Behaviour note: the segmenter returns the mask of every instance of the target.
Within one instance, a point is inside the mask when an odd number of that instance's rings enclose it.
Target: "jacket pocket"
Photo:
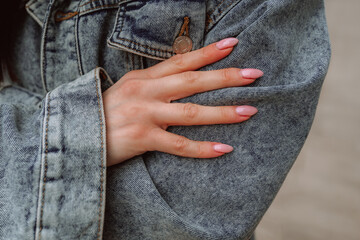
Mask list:
[[[179,36],[186,35],[191,39],[193,51],[202,47],[206,22],[206,3],[202,0],[196,0],[192,1],[184,0],[160,1],[156,0],[139,0],[137,1],[126,1],[120,3],[113,32],[108,40],[108,46],[151,58],[161,60],[169,58],[175,54],[173,47],[174,42]],[[182,31],[185,23],[187,31]],[[184,20],[188,18],[188,23]]]

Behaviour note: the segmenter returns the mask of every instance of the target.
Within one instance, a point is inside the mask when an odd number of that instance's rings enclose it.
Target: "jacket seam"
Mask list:
[[[46,55],[48,27],[51,13],[53,9],[53,4],[55,0],[50,0],[49,6],[48,6],[46,15],[45,16],[43,24],[43,30],[41,40],[40,59],[41,79],[42,79],[43,87],[46,94],[48,92],[47,83],[47,78],[46,73],[47,75],[46,66],[47,57]]]
[[[97,239],[101,239],[102,222],[103,208],[103,194],[104,188],[103,190],[104,176],[103,170],[104,168],[104,157],[103,159],[104,153],[104,139],[103,132],[104,126],[103,128],[104,123],[102,118],[101,107],[99,92],[98,81],[102,80],[97,78],[97,71],[99,71],[99,68],[94,71],[94,77],[95,81],[97,98],[98,106],[99,110],[98,111],[99,115],[100,127],[101,149],[100,153],[101,155],[100,159],[101,159],[100,180],[100,198],[99,209],[98,224]]]
[[[36,2],[37,1],[32,0],[34,1],[32,1],[25,5],[25,8],[28,8]]]
[[[223,10],[220,10],[220,12],[214,16],[215,18],[222,14],[225,10],[226,10],[236,1],[238,0],[233,0],[227,5],[226,6]]]
[[[217,5],[216,6],[208,15],[211,17],[212,14],[219,8],[221,4],[222,4],[227,0],[223,0]]]
[[[79,38],[79,29],[78,31],[79,25],[79,15],[77,15],[75,19],[74,26],[75,24],[74,31],[75,37],[75,41],[77,57],[77,63],[80,76],[81,75],[85,74],[83,72],[82,61],[80,49]],[[77,10],[79,10],[79,5]]]
[[[42,188],[41,197],[40,215],[39,218],[39,230],[38,239],[41,240],[41,234],[43,227],[43,217],[45,201],[45,187],[47,179],[47,171],[48,165],[47,161],[48,155],[48,131],[49,127],[50,107],[50,99],[48,94],[47,101],[47,110],[46,115],[47,113],[45,124],[45,139],[44,137],[45,142],[44,161],[44,171]]]
[[[125,48],[128,52],[138,54],[145,57],[149,57],[158,60],[164,60],[167,58],[165,57],[161,57],[155,56],[151,54],[149,54],[145,52],[131,48],[127,48],[129,47],[125,45],[117,42],[113,42],[109,40],[108,41],[109,46],[114,48],[117,49],[121,48]]]
[[[42,27],[43,25],[43,23],[31,9],[30,7],[32,4],[30,5],[27,7],[26,6],[26,11],[28,12],[30,16],[32,16],[35,21]]]
[[[89,1],[79,6],[80,7],[90,4],[90,3],[99,1],[101,0],[93,0]]]
[[[111,4],[103,5],[91,8],[83,11],[79,12],[79,14],[83,14],[95,9],[102,8],[110,7],[114,7],[118,5],[117,3],[115,4]]]
[[[164,50],[152,48],[146,45],[141,44],[125,38],[117,38],[118,40],[127,41],[136,45],[139,45],[141,47],[147,48],[147,49],[155,51],[159,51],[160,52],[173,54],[175,52],[171,51]],[[124,46],[125,46],[127,45],[122,45]],[[119,44],[121,45],[123,44]]]
[[[70,12],[62,14],[63,17],[58,17],[57,19],[55,15],[55,21],[58,22],[70,19],[81,14],[82,15],[90,11],[100,8],[104,8],[104,9],[108,7],[114,7],[118,5],[119,4],[107,4],[109,5],[105,5],[94,7],[83,11],[77,12],[79,11]]]
[[[212,24],[215,24],[216,22],[216,18],[219,16],[230,7],[233,3],[237,1],[238,0],[233,0],[227,5],[222,9],[224,10],[220,10],[218,14],[213,15],[216,10],[220,8],[221,5],[225,3],[226,0],[221,1],[208,15],[207,13],[208,19],[208,23],[206,27],[208,28],[211,23]],[[210,29],[206,29],[208,30]]]

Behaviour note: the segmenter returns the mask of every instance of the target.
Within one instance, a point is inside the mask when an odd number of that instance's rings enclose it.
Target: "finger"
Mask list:
[[[155,129],[153,134],[151,150],[155,150],[172,154],[185,157],[202,158],[211,158],[220,156],[233,150],[231,146],[219,143],[214,142],[210,142],[194,141],[187,138],[183,136],[178,135],[163,130],[159,128]]]
[[[212,71],[190,71],[154,80],[150,86],[149,92],[151,92],[154,97],[168,102],[189,96],[198,93],[222,88],[248,85],[263,75],[263,72],[257,69],[247,69],[227,68],[229,69],[224,69]]]
[[[177,125],[199,125],[222,124],[236,123],[248,120],[248,119],[259,111],[254,107],[245,105],[241,106],[203,106],[191,103],[166,103],[168,104],[163,104],[153,109],[153,117],[155,122],[160,125],[174,126]]]
[[[212,63],[216,62],[230,54],[233,48],[239,41],[235,38],[227,38],[215,43],[214,43],[202,48],[188,53],[182,54],[178,54],[160,63],[146,69],[142,70],[138,70],[130,72],[124,76],[125,79],[136,78],[158,78],[186,71],[195,70]]]

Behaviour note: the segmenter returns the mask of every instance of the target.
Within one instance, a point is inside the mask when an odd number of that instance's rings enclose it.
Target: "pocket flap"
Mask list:
[[[152,0],[138,0],[136,1],[128,1],[120,3],[115,25],[112,33],[108,41],[109,46],[147,57],[160,60],[166,59],[174,55],[173,45],[176,38],[183,34],[182,31],[185,17],[189,19],[187,36],[192,40],[192,50],[198,49],[202,47],[205,29],[206,13],[206,2],[202,0],[187,1],[189,0],[170,0],[166,1]]]

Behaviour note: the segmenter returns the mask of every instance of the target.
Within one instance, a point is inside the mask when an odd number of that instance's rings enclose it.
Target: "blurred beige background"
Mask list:
[[[309,136],[301,153],[278,195],[258,227],[256,233],[257,240],[360,240],[360,0],[325,0],[326,10],[332,50],[332,57],[329,71],[324,83],[315,119]]]

